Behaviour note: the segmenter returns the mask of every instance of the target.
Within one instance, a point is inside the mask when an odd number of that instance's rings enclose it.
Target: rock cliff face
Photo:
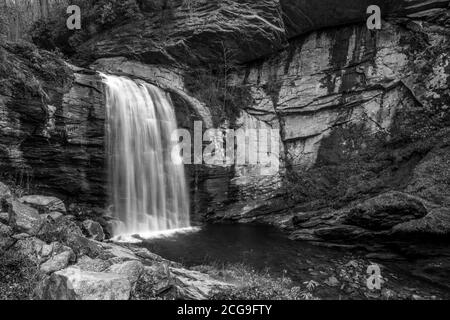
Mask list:
[[[102,205],[105,195],[104,158],[103,142],[105,113],[103,87],[100,77],[94,72],[70,66],[52,54],[41,51],[32,46],[6,45],[0,48],[2,53],[0,97],[0,171],[3,177],[25,188],[33,184],[43,191],[65,197],[83,198],[89,201],[99,201]]]
[[[448,194],[436,190],[448,187],[448,182],[438,179],[438,175],[448,176],[447,161],[438,156],[448,152],[449,46],[448,27],[448,10],[430,10],[412,19],[393,19],[384,23],[381,31],[371,32],[363,25],[358,24],[315,32],[291,41],[288,49],[269,58],[251,64],[234,78],[234,85],[247,87],[251,93],[253,102],[245,107],[243,113],[274,128],[280,128],[284,148],[280,158],[285,167],[287,175],[296,178],[284,180],[281,188],[271,190],[281,193],[279,198],[272,193],[263,194],[251,205],[246,202],[222,213],[215,212],[214,217],[245,221],[263,220],[288,228],[299,229],[294,237],[311,240],[345,238],[345,234],[359,237],[371,233],[369,225],[355,225],[347,217],[350,211],[334,211],[339,208],[353,206],[353,202],[390,190],[400,190],[423,197],[423,202],[432,201],[434,206],[447,206]],[[300,205],[286,206],[284,191]],[[253,185],[268,188],[265,178]],[[441,214],[435,228],[440,230],[444,223]],[[292,213],[300,222],[290,226]],[[437,189],[426,182],[430,180],[438,185]],[[388,218],[372,217],[375,222]],[[421,168],[423,164],[429,169],[425,172]],[[392,226],[381,229],[388,232]],[[430,161],[436,168],[431,170]]]
[[[85,43],[76,50],[83,56],[92,59],[115,56],[124,56],[129,58],[138,59],[146,63],[198,65],[204,63],[216,63],[218,56],[222,55],[224,50],[233,52],[235,59],[240,62],[248,61],[269,54],[282,48],[285,38],[282,15],[279,4],[277,0],[250,1],[218,0],[210,1],[206,0],[192,1],[173,0],[161,2],[165,5],[158,6],[154,1],[142,1],[142,17],[126,24],[111,28],[99,34],[95,34]]]
[[[169,91],[175,104],[180,127],[193,129],[193,120],[202,120],[206,128],[216,125],[221,127],[277,129],[280,133],[279,170],[277,174],[262,176],[259,168],[248,166],[190,166],[193,211],[211,220],[262,221],[277,224],[293,232],[293,237],[312,240],[328,239],[345,234],[358,236],[382,232],[428,229],[435,222],[448,226],[446,213],[450,203],[448,191],[449,117],[449,26],[449,1],[369,1],[293,1],[289,0],[239,1],[144,1],[136,1],[140,11],[138,18],[97,29],[94,22],[88,22],[89,32],[70,58],[92,69],[145,79]],[[24,95],[22,90],[1,93],[0,108],[5,116],[0,123],[0,162],[4,171],[17,172],[27,169],[42,189],[95,202],[105,197],[103,141],[104,112],[103,91],[98,75],[88,70],[64,67],[66,76],[57,82],[49,78],[37,78],[38,82],[45,84],[36,95]],[[215,123],[214,106],[191,89],[192,71],[206,65],[222,65],[229,58],[233,64],[232,72],[227,75],[227,88],[239,88],[245,97],[241,99],[235,117]],[[368,4],[380,4],[384,20],[381,31],[369,31],[364,24]],[[383,223],[387,213],[397,210],[405,213],[406,219],[393,215]],[[370,219],[352,219],[356,212],[369,215]],[[371,219],[379,222],[376,230],[364,223]],[[36,74],[33,66],[25,65],[31,76]],[[17,57],[22,64],[34,57]],[[6,55],[18,55],[8,48]],[[357,207],[361,201],[366,209]]]
[[[225,54],[232,57],[238,63],[244,63],[267,56],[289,46],[288,40],[307,33],[325,28],[364,22],[367,18],[366,10],[369,5],[379,5],[384,18],[393,17],[419,17],[424,13],[428,14],[448,6],[448,0],[421,1],[413,0],[392,1],[386,0],[342,1],[337,4],[336,0],[306,1],[276,0],[253,1],[219,0],[209,1],[203,0],[133,1],[140,9],[140,14],[117,26],[111,25],[100,27],[89,19],[86,28],[93,31],[81,35],[87,40],[76,48],[78,61],[84,62],[106,57],[121,56],[151,64],[173,64],[196,66],[210,63],[215,64]]]

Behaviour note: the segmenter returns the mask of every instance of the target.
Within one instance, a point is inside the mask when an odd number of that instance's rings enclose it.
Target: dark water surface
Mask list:
[[[289,240],[282,232],[275,228],[267,226],[233,224],[235,225],[207,225],[202,227],[200,231],[184,234],[178,234],[165,238],[147,240],[142,244],[151,251],[167,259],[181,263],[188,267],[200,265],[220,264],[221,265],[242,263],[258,271],[268,270],[275,275],[286,275],[297,283],[302,284],[306,281],[313,280],[321,284],[318,296],[322,298],[367,298],[372,296],[365,284],[366,268],[373,262],[381,264],[384,276],[389,281],[387,287],[395,291],[398,298],[422,297],[427,298],[450,298],[450,290],[445,283],[440,283],[438,279],[450,279],[450,271],[446,266],[450,266],[450,258],[445,256],[434,257],[430,260],[403,258],[397,256],[391,260],[366,259],[367,252],[363,252],[340,248],[336,249],[313,245],[309,243]],[[331,286],[324,283],[331,277],[336,277],[339,281],[339,285]],[[434,277],[435,273],[439,276],[437,281]],[[352,273],[356,268],[360,271]],[[342,279],[349,279],[348,283]],[[351,267],[357,264],[358,268]]]

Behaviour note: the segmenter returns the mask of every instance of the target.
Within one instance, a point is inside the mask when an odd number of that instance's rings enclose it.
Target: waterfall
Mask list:
[[[174,110],[170,99],[164,91],[143,81],[134,81],[128,78],[108,75],[102,75],[107,88],[107,119],[106,124],[109,185],[113,216],[124,223],[113,232],[117,235],[146,234],[189,227],[189,202],[183,165],[173,163],[170,156],[171,146],[171,134],[177,127]]]

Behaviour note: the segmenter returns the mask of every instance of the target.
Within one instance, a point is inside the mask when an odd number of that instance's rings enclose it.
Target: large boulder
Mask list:
[[[143,289],[149,297],[158,297],[168,299],[197,300],[204,300],[210,298],[216,291],[231,288],[233,285],[213,279],[208,275],[195,271],[179,268],[171,267],[164,263],[155,265],[149,267],[145,267],[144,271],[138,285],[141,290],[137,290],[136,295]],[[139,299],[143,297],[136,296]]]
[[[45,242],[35,237],[28,236],[18,240],[14,242],[14,245],[9,249],[15,251],[25,256],[30,260],[38,264],[47,259],[48,251],[43,249],[47,246]]]
[[[86,238],[78,225],[71,216],[64,216],[59,218],[55,221],[47,220],[41,229],[38,235],[39,237],[47,242],[51,242],[58,241],[71,248],[78,256],[87,255],[95,258],[104,253],[100,242]]]
[[[421,218],[427,215],[427,210],[421,200],[417,198],[404,193],[392,191],[394,192],[389,192],[363,202],[350,209],[347,215],[343,220],[344,224],[356,226],[375,231],[388,230],[401,223]]]
[[[115,264],[108,268],[107,272],[115,273],[118,274],[125,275],[130,282],[133,287],[134,287],[139,278],[143,272],[144,266],[141,262],[136,260],[131,260],[133,261],[127,261],[119,264]]]
[[[50,220],[47,220],[44,225],[39,234],[43,238],[48,242],[60,241],[65,242],[69,241],[70,238],[76,236],[83,236],[82,230],[80,228],[71,216],[62,216],[54,221]]]
[[[104,234],[102,226],[97,222],[90,220],[84,220],[82,224],[84,230],[89,238],[99,241],[103,241],[105,238],[105,234]]]
[[[202,300],[210,298],[213,294],[220,290],[228,289],[234,287],[227,283],[213,279],[208,275],[204,274],[200,272],[190,270],[178,268],[171,268],[170,271],[175,280],[174,282],[177,288],[178,292],[178,298],[186,300]]]
[[[29,234],[33,234],[39,231],[45,221],[42,218],[39,214],[37,210],[16,200],[8,200],[9,220],[11,225],[15,228],[21,231],[25,232]]]
[[[54,212],[66,213],[66,208],[63,202],[59,199],[55,197],[48,196],[34,195],[25,196],[20,198],[19,201],[35,208],[39,211],[40,214],[44,214]]]
[[[38,298],[46,300],[129,300],[131,289],[131,285],[126,276],[112,273],[96,272],[91,272],[72,267],[53,273],[50,277],[46,278],[40,286],[38,293]]]
[[[84,271],[97,272],[102,272],[108,269],[111,265],[111,263],[107,260],[100,259],[96,258],[95,259],[91,258],[85,255],[78,258],[77,263],[73,266],[80,269]]]
[[[61,270],[65,268],[69,265],[70,261],[74,259],[74,254],[72,250],[68,250],[58,254],[52,257],[41,265],[40,268],[41,271],[48,274]]]

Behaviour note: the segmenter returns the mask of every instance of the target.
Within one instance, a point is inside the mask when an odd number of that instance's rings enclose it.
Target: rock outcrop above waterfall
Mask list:
[[[166,1],[164,6],[152,5],[152,1],[143,1],[140,18],[121,26],[115,26],[104,32],[97,34],[77,48],[78,52],[93,59],[115,56],[124,56],[130,58],[138,57],[142,61],[147,63],[168,64],[186,63],[192,65],[198,65],[204,63],[216,63],[217,57],[227,52],[232,53],[235,59],[240,62],[249,61],[281,49],[285,40],[282,15],[278,1],[272,0],[254,1],[214,0],[188,1],[172,0]]]
[[[55,17],[47,20],[46,24],[40,24],[35,36],[39,43],[52,46],[57,46],[81,63],[92,62],[100,58],[121,56],[149,64],[158,64],[200,66],[206,64],[215,65],[219,59],[232,60],[238,63],[244,63],[268,56],[288,46],[288,41],[309,32],[327,28],[364,22],[368,16],[366,12],[369,5],[380,5],[383,18],[398,17],[414,17],[427,15],[448,6],[448,0],[418,1],[407,0],[397,1],[382,0],[346,1],[326,0],[314,1],[274,0],[253,1],[221,0],[194,0],[144,1],[130,0],[123,6],[112,0],[93,5],[88,2],[82,7],[84,28],[73,34],[66,32],[65,17]]]

